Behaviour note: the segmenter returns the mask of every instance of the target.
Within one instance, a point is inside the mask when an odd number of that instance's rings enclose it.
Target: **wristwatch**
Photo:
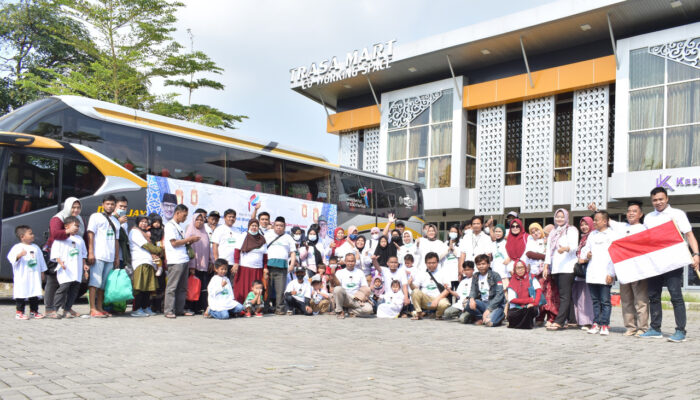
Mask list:
[[[692,254],[693,257],[698,256],[700,256],[700,253],[698,252]]]

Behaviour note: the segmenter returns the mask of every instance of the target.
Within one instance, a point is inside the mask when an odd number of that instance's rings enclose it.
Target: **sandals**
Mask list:
[[[556,323],[552,323],[549,327],[545,328],[549,331],[557,331],[563,329],[563,327]]]
[[[69,310],[68,313],[73,317],[81,317],[81,314],[75,311],[71,310]]]
[[[103,313],[98,311],[99,312],[90,312],[90,317],[97,318],[106,318],[107,316],[107,315]]]
[[[177,316],[173,313],[168,313],[164,315],[166,318],[172,319],[175,319],[176,317]]]

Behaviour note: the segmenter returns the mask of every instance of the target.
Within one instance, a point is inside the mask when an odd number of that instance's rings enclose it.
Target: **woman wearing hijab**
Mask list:
[[[566,323],[573,326],[577,324],[575,317],[573,302],[571,300],[571,295],[574,279],[573,269],[577,261],[576,252],[579,240],[578,230],[569,224],[569,214],[567,210],[560,208],[555,212],[554,217],[555,227],[548,237],[546,256],[543,268],[543,274],[545,278],[551,274],[554,281],[559,291],[559,312],[553,323],[546,329],[554,331],[562,329]]]
[[[336,229],[336,240],[335,242],[336,246],[334,250],[334,254],[338,259],[338,263],[344,267],[345,255],[349,253],[356,253],[355,242],[359,236],[357,228],[354,226],[349,226],[347,230],[347,237],[343,236],[340,245],[338,239],[339,235],[345,235],[341,228]]]
[[[397,250],[397,256],[400,266],[404,266],[404,262],[406,255],[410,255],[413,257],[414,261],[420,258],[420,254],[417,247],[416,243],[414,241],[413,235],[409,230],[405,230],[402,236],[403,241],[403,245]]]
[[[451,283],[451,288],[453,291],[457,289],[461,276],[461,268],[458,263],[461,251],[459,247],[459,225],[453,225],[449,228],[448,237],[444,243],[448,246],[448,252],[443,263],[443,276],[445,280]]]
[[[426,230],[426,236],[418,239],[417,242],[418,251],[421,256],[415,260],[419,270],[417,271],[425,271],[426,267],[425,263],[424,256],[431,252],[438,254],[439,260],[439,264],[438,268],[441,268],[445,258],[449,252],[449,248],[445,243],[438,239],[438,228],[433,224],[428,224]]]
[[[503,285],[506,289],[508,286],[509,271],[508,264],[510,263],[510,259],[508,256],[506,245],[507,245],[506,232],[505,226],[502,224],[497,224],[493,229],[493,236],[495,240],[493,242],[493,259],[491,265],[492,270],[493,270],[499,274],[503,281]]]
[[[525,227],[520,219],[516,218],[511,221],[510,226],[509,233],[507,236],[505,248],[507,253],[507,257],[504,263],[506,268],[506,274],[504,277],[504,286],[507,285],[507,282],[513,270],[515,260],[520,260],[525,258],[525,251],[528,239],[528,235],[525,231]]]
[[[85,233],[85,225],[83,220],[80,215],[81,209],[81,203],[76,197],[70,197],[65,200],[63,209],[50,219],[49,226],[49,236],[46,243],[46,250],[50,253],[52,244],[56,240],[66,240],[72,233],[83,237]],[[58,319],[61,317],[56,313],[58,306],[54,304],[56,289],[57,291],[59,285],[56,276],[55,268],[56,264],[52,262],[48,264],[48,268],[45,272],[46,280],[44,298],[46,318]],[[77,232],[67,232],[64,227],[64,219],[69,216],[74,216],[78,218],[80,222]]]
[[[155,296],[151,296],[151,308],[154,313],[163,313],[163,306],[164,294],[166,283],[166,274],[163,273],[164,269],[167,265],[164,251],[163,255],[153,260],[154,261],[156,268],[157,289],[156,290]],[[162,217],[156,213],[151,213],[148,217],[150,227],[149,231],[151,243],[159,248],[164,249],[163,239],[164,233]]]
[[[372,257],[373,253],[370,253],[368,248],[366,238],[360,234],[355,241],[355,250],[356,261],[355,268],[362,269],[368,281],[369,285],[372,273]]]
[[[588,329],[593,323],[593,307],[592,298],[585,277],[575,277],[572,289],[572,301],[574,305],[574,309],[577,323],[584,329]],[[579,226],[581,231],[581,238],[576,251],[576,256],[580,259],[586,257],[581,257],[581,250],[585,245],[592,230],[594,230],[593,219],[587,216],[582,218]]]
[[[547,239],[544,231],[541,225],[537,223],[531,223],[528,229],[529,235],[525,252],[526,258],[525,260],[528,265],[531,274],[537,278],[545,296],[546,304],[540,307],[540,311],[537,320],[538,324],[544,323],[545,317],[547,320],[547,326],[551,325],[554,321],[558,312],[559,300],[559,294],[552,282],[551,274],[545,279],[542,272],[542,267],[546,254],[546,243]]]
[[[208,299],[207,286],[212,275],[209,271],[210,259],[210,247],[209,236],[205,228],[207,216],[206,210],[201,209],[197,209],[193,215],[192,221],[188,226],[186,232],[186,237],[194,236],[198,236],[200,239],[191,245],[195,253],[195,257],[189,261],[189,267],[190,275],[196,276],[201,282],[200,296],[198,302],[186,302],[186,308],[185,313],[191,312],[195,314],[203,313],[207,307],[207,297]]]
[[[372,260],[376,260],[379,266],[385,267],[389,258],[397,256],[397,250],[395,246],[384,236],[379,239],[378,247],[375,250],[374,256],[372,256]]]
[[[378,226],[377,228],[376,226],[371,228],[370,233],[370,237],[367,241],[367,245],[366,245],[370,254],[374,254],[374,250],[375,250],[381,235],[381,231]]]
[[[163,249],[150,242],[150,235],[148,231],[149,225],[149,219],[145,216],[140,216],[136,218],[135,223],[129,234],[129,242],[132,259],[132,264],[135,266],[133,274],[133,282],[134,298],[131,316],[136,317],[146,317],[155,315],[151,307],[151,296],[155,294],[159,286],[157,281],[155,260],[164,253]]]
[[[322,267],[325,263],[325,259],[331,250],[325,248],[319,237],[319,227],[316,225],[311,225],[307,232],[306,240],[303,246],[300,246],[299,251],[299,258],[302,264],[307,270],[310,277],[314,275],[318,272],[318,267]]]
[[[507,315],[508,323],[508,328],[523,329],[533,329],[535,317],[538,315],[538,308],[542,294],[542,290],[537,279],[531,276],[528,268],[525,262],[519,259],[513,261],[514,269],[507,289],[508,293],[508,303],[509,311]]]
[[[248,223],[248,230],[242,243],[240,249],[235,249],[234,256],[234,264],[232,270],[234,277],[233,287],[235,300],[241,304],[243,304],[248,293],[252,286],[253,281],[258,280],[263,281],[263,270],[267,268],[267,246],[266,241],[259,229],[259,223],[257,219],[251,218]]]

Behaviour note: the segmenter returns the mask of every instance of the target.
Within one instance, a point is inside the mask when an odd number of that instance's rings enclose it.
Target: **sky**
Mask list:
[[[338,162],[338,136],[326,132],[326,115],[323,106],[291,90],[289,82],[289,69],[335,56],[343,56],[349,51],[392,39],[397,39],[396,46],[544,4],[552,0],[324,0],[184,0],[185,5],[178,13],[177,31],[173,35],[182,45],[189,45],[188,28],[193,32],[195,49],[203,51],[225,71],[222,76],[214,76],[226,86],[224,91],[202,90],[194,93],[192,102],[211,105],[229,113],[249,116],[231,135],[241,134],[265,141],[274,141],[324,156],[332,163]],[[155,91],[174,92],[171,88],[162,88],[161,82],[153,82]],[[179,101],[188,101],[184,95]]]

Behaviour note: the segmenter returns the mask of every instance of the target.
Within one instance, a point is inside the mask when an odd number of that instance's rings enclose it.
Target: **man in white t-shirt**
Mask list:
[[[107,194],[102,201],[103,212],[93,213],[89,219],[87,230],[88,246],[87,264],[91,265],[88,285],[91,311],[91,316],[99,318],[109,316],[103,309],[104,290],[108,276],[112,269],[119,266],[119,233],[120,225],[118,220],[112,215],[116,206],[116,197]]]
[[[663,274],[656,276],[647,279],[649,300],[650,316],[651,321],[649,330],[640,337],[645,338],[663,338],[661,331],[662,316],[661,295],[662,289],[665,284],[671,297],[676,323],[676,331],[668,340],[674,342],[681,342],[686,340],[686,312],[682,289],[685,264]],[[700,266],[700,255],[697,242],[686,214],[682,210],[673,208],[668,203],[668,195],[666,189],[662,187],[656,187],[651,192],[651,200],[655,210],[648,214],[644,220],[645,225],[650,229],[672,220],[685,238],[692,251],[692,265],[696,272]]]
[[[311,293],[312,289],[310,284],[306,278],[306,269],[300,265],[295,268],[295,273],[296,279],[290,281],[287,285],[285,292],[285,302],[287,309],[287,314],[292,315],[296,313],[304,315],[312,315],[313,310],[310,305]]]
[[[212,252],[215,260],[220,258],[228,260],[229,265],[234,265],[234,256],[235,250],[241,246],[242,242],[242,235],[235,231],[234,224],[236,220],[236,212],[232,209],[227,209],[224,213],[224,224],[219,225],[214,231],[212,235]]]
[[[401,284],[401,289],[404,295],[403,305],[406,306],[410,304],[410,299],[408,291],[408,280],[406,272],[403,269],[399,268],[398,256],[389,256],[387,260],[387,266],[380,266],[376,258],[373,259],[375,270],[381,271],[383,286],[389,290],[393,281],[397,281]]]
[[[180,204],[175,207],[173,218],[164,225],[164,246],[167,263],[167,282],[165,290],[164,311],[166,318],[176,318],[176,315],[182,315],[191,316],[195,314],[191,312],[185,313],[184,311],[187,289],[188,269],[190,258],[186,247],[199,240],[198,236],[184,237],[184,231],[180,224],[186,220],[188,213],[188,209],[184,204]]]
[[[343,308],[347,308],[351,316],[367,316],[373,314],[373,309],[372,304],[368,301],[362,301],[356,298],[359,288],[368,288],[367,282],[363,270],[355,268],[356,258],[353,253],[347,253],[344,259],[346,268],[336,272],[335,275],[340,284],[332,289],[333,293],[336,314],[339,319],[345,318],[345,316]]]
[[[296,243],[292,237],[285,232],[286,224],[284,217],[280,216],[275,219],[274,230],[266,232],[265,237],[267,245],[267,264],[269,276],[269,282],[268,289],[274,292],[275,296],[276,314],[281,315],[285,314],[284,293],[287,282],[287,273],[292,272],[296,262]]]
[[[407,281],[413,291],[412,294],[412,303],[416,314],[411,318],[414,320],[421,320],[425,315],[424,309],[432,310],[436,310],[436,319],[442,319],[445,310],[450,306],[450,302],[446,298],[449,294],[448,288],[451,283],[443,279],[443,274],[437,270],[439,263],[439,257],[437,253],[430,252],[425,255],[425,259],[426,270],[418,273],[416,277],[411,276]]]
[[[463,265],[465,260],[473,261],[477,255],[486,254],[491,261],[495,249],[491,237],[482,230],[483,226],[483,218],[479,216],[474,216],[471,220],[471,235],[467,235],[461,240],[459,245],[461,252],[458,263],[458,265]]]

